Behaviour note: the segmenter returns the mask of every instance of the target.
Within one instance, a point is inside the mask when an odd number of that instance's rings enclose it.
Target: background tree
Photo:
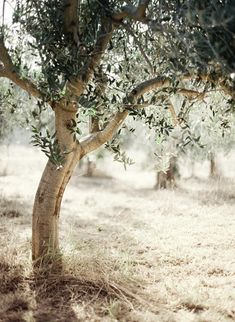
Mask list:
[[[187,124],[197,141],[195,145],[190,143],[184,147],[184,151],[193,161],[203,161],[207,159],[209,160],[209,175],[212,179],[218,177],[222,174],[217,163],[218,158],[218,154],[223,154],[227,155],[234,147],[234,123],[235,121],[233,108],[231,110],[230,100],[223,93],[213,92],[213,91],[205,97],[203,101],[198,101],[191,109],[187,117]]]

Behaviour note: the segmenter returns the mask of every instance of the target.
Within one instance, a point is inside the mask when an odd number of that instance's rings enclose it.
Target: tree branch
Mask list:
[[[130,107],[121,112],[116,113],[111,120],[103,130],[99,132],[94,133],[82,139],[80,143],[82,148],[83,154],[84,155],[96,149],[106,142],[111,139],[114,134],[128,115],[130,110],[136,106],[139,107],[139,104],[135,104],[138,98],[146,93],[157,89],[171,86],[171,79],[164,77],[158,77],[151,79],[144,82],[135,87],[127,97],[125,101],[129,101],[129,104],[124,104],[124,106]],[[184,89],[179,89],[183,95],[193,96],[198,95],[198,92],[190,90]],[[173,116],[176,124],[178,123],[177,116],[171,103],[169,109]],[[181,80],[186,80],[193,79],[193,77],[189,78],[189,75],[181,76]],[[208,77],[203,79],[208,81]],[[147,105],[144,103],[143,107]]]
[[[78,9],[80,5],[80,0],[64,0],[64,28],[66,33],[71,33],[73,36],[73,40],[75,44],[76,44],[78,48],[80,44],[79,35],[79,17],[77,16],[78,12]]]
[[[95,81],[96,83],[95,93],[97,97],[103,97],[101,96],[105,93],[108,83],[108,79],[107,75],[103,72],[102,67],[103,66],[100,66],[98,72],[97,72]],[[89,133],[94,133],[100,131],[99,121],[99,117],[96,115],[94,116],[90,116],[89,119]],[[95,112],[100,112],[100,107],[99,100],[95,109],[97,111]]]
[[[15,83],[17,85],[34,97],[43,98],[43,93],[41,93],[34,83],[32,83],[29,79],[23,78],[21,78],[19,74],[16,71],[16,69],[6,48],[3,39],[0,39],[0,59],[1,63],[0,70],[0,75],[1,77],[5,77],[9,79]]]
[[[171,86],[171,82],[170,78],[163,77],[159,76],[159,77],[154,78],[146,81],[140,84],[134,89],[133,90],[131,95],[139,97],[144,94],[153,90],[160,88],[170,87]]]
[[[194,90],[183,88],[181,88],[177,90],[177,93],[179,93],[185,96],[189,99],[202,100],[204,99],[207,92],[206,91],[200,92]]]
[[[129,111],[124,110],[126,111],[116,113],[108,124],[102,131],[94,133],[90,135],[89,135],[82,140],[81,139],[80,144],[82,148],[82,152],[83,156],[93,151],[102,145],[106,142],[110,140],[128,115]]]
[[[110,40],[111,40],[114,29],[114,26],[112,22],[109,18],[105,17],[104,16],[101,26],[98,38],[97,39],[93,52],[92,52],[88,61],[86,65],[83,69],[79,77],[73,79],[68,83],[67,90],[69,93],[74,94],[77,96],[80,96],[84,90],[88,82],[92,77],[94,73],[95,68],[99,65],[103,55],[107,47]]]
[[[128,115],[130,111],[129,109],[121,112],[117,112],[103,130],[99,132],[94,133],[86,137],[80,142],[84,155],[96,149],[106,142],[111,139],[114,134],[123,122]],[[130,94],[125,99],[130,103],[129,108],[134,107],[137,99],[142,95],[150,91],[160,87],[164,84],[162,77],[158,77],[153,79],[146,81],[142,83],[132,90]]]
[[[193,75],[187,74],[188,75],[184,75],[180,78],[183,80],[193,80],[198,79],[199,81],[208,82],[217,85],[224,93],[225,94],[235,99],[235,93],[234,86],[229,85],[226,79],[218,76],[216,79],[214,76],[203,74],[197,74]]]
[[[84,90],[87,84],[92,77],[94,73],[95,68],[98,66],[112,36],[113,32],[115,28],[114,21],[119,24],[123,18],[127,16],[132,19],[140,21],[146,21],[146,9],[150,1],[151,0],[139,0],[139,3],[137,7],[128,5],[124,9],[122,13],[118,13],[113,15],[111,19],[107,17],[104,17],[101,23],[101,26],[98,38],[94,47],[94,49],[86,65],[83,69],[79,77],[70,80],[67,86],[67,93],[73,95],[80,96]],[[66,0],[72,5],[76,0]],[[71,18],[71,14],[67,13],[67,16]],[[69,18],[68,21],[72,21]]]

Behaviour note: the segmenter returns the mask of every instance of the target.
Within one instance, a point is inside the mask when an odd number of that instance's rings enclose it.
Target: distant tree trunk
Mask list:
[[[217,167],[216,159],[214,153],[210,153],[209,157],[210,165],[210,178],[218,178],[219,176],[218,165]]]
[[[190,163],[191,169],[191,173],[190,178],[195,178],[195,161],[193,160],[192,159]]]
[[[93,177],[95,168],[96,166],[95,167],[95,162],[93,161],[88,157],[85,163],[85,174],[83,174],[87,177]]]
[[[157,189],[163,189],[172,188],[176,186],[176,175],[178,174],[177,159],[176,157],[171,157],[168,170],[166,172],[160,171],[157,174],[157,181],[155,187]]]
[[[82,156],[81,149],[73,139],[69,126],[71,119],[75,119],[76,110],[65,111],[62,106],[58,106],[55,110],[55,126],[57,134],[58,143],[62,152],[68,152],[65,156],[64,164],[61,168],[57,166],[50,161],[48,161],[40,182],[35,198],[33,210],[32,227],[32,256],[35,266],[46,267],[51,256],[59,255],[58,225],[59,221],[59,216],[62,198],[67,185],[74,169],[78,161]],[[57,261],[53,261],[55,265]]]

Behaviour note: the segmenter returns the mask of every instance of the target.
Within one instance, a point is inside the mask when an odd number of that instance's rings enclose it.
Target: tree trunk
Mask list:
[[[219,177],[219,173],[218,168],[216,162],[215,156],[214,153],[210,153],[209,157],[210,165],[210,178],[217,178]]]
[[[32,229],[32,256],[35,266],[43,268],[47,267],[49,261],[56,264],[55,256],[59,255],[59,247],[58,228],[61,203],[64,192],[74,169],[78,161],[81,157],[81,147],[77,145],[69,128],[69,126],[71,119],[75,119],[76,110],[65,111],[62,106],[57,106],[55,110],[55,126],[57,135],[57,139],[60,147],[61,153],[66,152],[64,162],[62,167],[59,167],[50,161],[48,161],[40,182],[35,198],[33,210]]]
[[[157,174],[157,181],[155,187],[157,189],[163,189],[172,188],[176,186],[176,175],[178,174],[177,159],[176,157],[172,157],[171,156],[168,170],[166,172],[160,171]]]

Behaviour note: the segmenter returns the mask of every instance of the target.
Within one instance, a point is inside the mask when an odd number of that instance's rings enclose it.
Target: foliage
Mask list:
[[[12,93],[10,89],[9,88],[7,89],[3,87],[1,87],[0,96],[0,140],[4,139],[10,129],[9,118],[9,116],[7,112],[6,107],[8,104],[12,95]],[[10,113],[14,113],[13,109]]]
[[[235,141],[234,136],[235,121],[234,108],[234,103],[233,103],[221,93],[211,93],[213,94],[206,98],[204,102],[199,102],[192,108],[187,120],[190,129],[194,136],[198,138],[198,144],[194,145],[190,143],[184,150],[185,153],[189,153],[193,159],[204,159],[211,154],[216,154],[220,152],[227,154],[234,146]]]
[[[56,134],[55,132],[52,136],[48,130],[47,129],[45,135],[42,135],[42,131],[41,133],[37,128],[33,126],[32,129],[33,134],[32,137],[31,143],[35,146],[40,147],[42,152],[47,156],[52,163],[56,165],[58,169],[62,166],[65,158],[65,154],[69,153],[70,152],[65,153],[64,151],[62,154],[60,147],[56,138]]]
[[[235,71],[235,47],[234,43],[235,23],[235,5],[233,0],[206,0],[208,1],[200,0],[174,1],[162,0],[164,1],[153,1],[153,12],[152,31],[155,37],[161,41],[157,49],[163,58],[163,63],[166,63],[166,67],[171,73],[174,69],[177,73],[185,73],[195,69],[200,72],[209,70],[214,74],[219,71],[222,74],[231,73]],[[168,38],[168,42],[163,40]]]
[[[113,137],[115,138],[110,142],[106,143],[105,147],[106,149],[114,154],[114,161],[122,162],[125,169],[125,170],[127,169],[127,165],[131,165],[134,164],[133,160],[129,157],[126,154],[126,152],[121,150],[119,141],[118,141],[117,137]]]
[[[169,136],[174,126],[168,113],[162,114],[159,110],[167,110],[170,98],[174,97],[177,91],[182,85],[181,77],[186,74],[197,74],[197,79],[190,84],[199,88],[202,80],[201,75],[208,74],[215,83],[223,76],[225,83],[234,86],[231,76],[235,69],[234,44],[235,6],[232,0],[209,0],[149,1],[146,19],[135,19],[133,9],[134,2],[101,1],[95,0],[81,1],[75,16],[79,21],[79,26],[77,32],[79,43],[74,41],[74,34],[65,31],[64,20],[65,2],[56,0],[44,0],[37,2],[32,0],[16,1],[11,29],[4,26],[4,36],[8,41],[9,52],[14,62],[15,67],[21,78],[27,77],[32,78],[44,95],[43,101],[38,101],[33,117],[38,120],[43,109],[52,101],[59,101],[64,98],[74,100],[78,103],[79,111],[79,118],[73,122],[71,129],[74,139],[87,131],[85,126],[91,116],[98,122],[100,129],[104,129],[112,116],[119,111],[129,109],[129,114],[135,120],[141,119],[149,128],[153,128],[159,138]],[[67,85],[78,77],[83,77],[90,60],[93,56],[95,45],[99,36],[103,31],[102,26],[104,22],[108,25],[113,22],[115,31],[100,62],[82,94],[78,97],[72,94],[68,94]],[[163,75],[170,78],[170,85],[166,88],[160,88],[140,97],[137,102],[138,108],[132,106],[126,97],[134,87],[153,76]],[[182,103],[178,116],[183,119],[183,136],[181,147],[199,142],[198,136],[193,133],[186,121],[188,113],[193,109],[193,103],[188,104],[186,98]],[[127,158],[121,151],[118,143],[107,143],[107,147],[114,151],[116,159],[126,162]],[[130,15],[118,21],[113,21],[113,15],[124,10]],[[43,141],[46,137],[38,135],[37,139],[43,148]],[[204,90],[210,90],[211,85],[206,84]],[[50,149],[43,150],[50,154]],[[13,37],[18,39],[10,42]],[[29,123],[33,122],[28,118]],[[52,148],[54,143],[50,143]],[[145,108],[146,103],[149,107]]]
[[[29,103],[29,101],[22,92],[17,89],[15,85],[6,80],[4,80],[1,85],[0,92],[0,140],[3,140],[9,137],[12,132],[14,128],[23,126],[25,127],[30,117],[31,111],[25,108]]]

